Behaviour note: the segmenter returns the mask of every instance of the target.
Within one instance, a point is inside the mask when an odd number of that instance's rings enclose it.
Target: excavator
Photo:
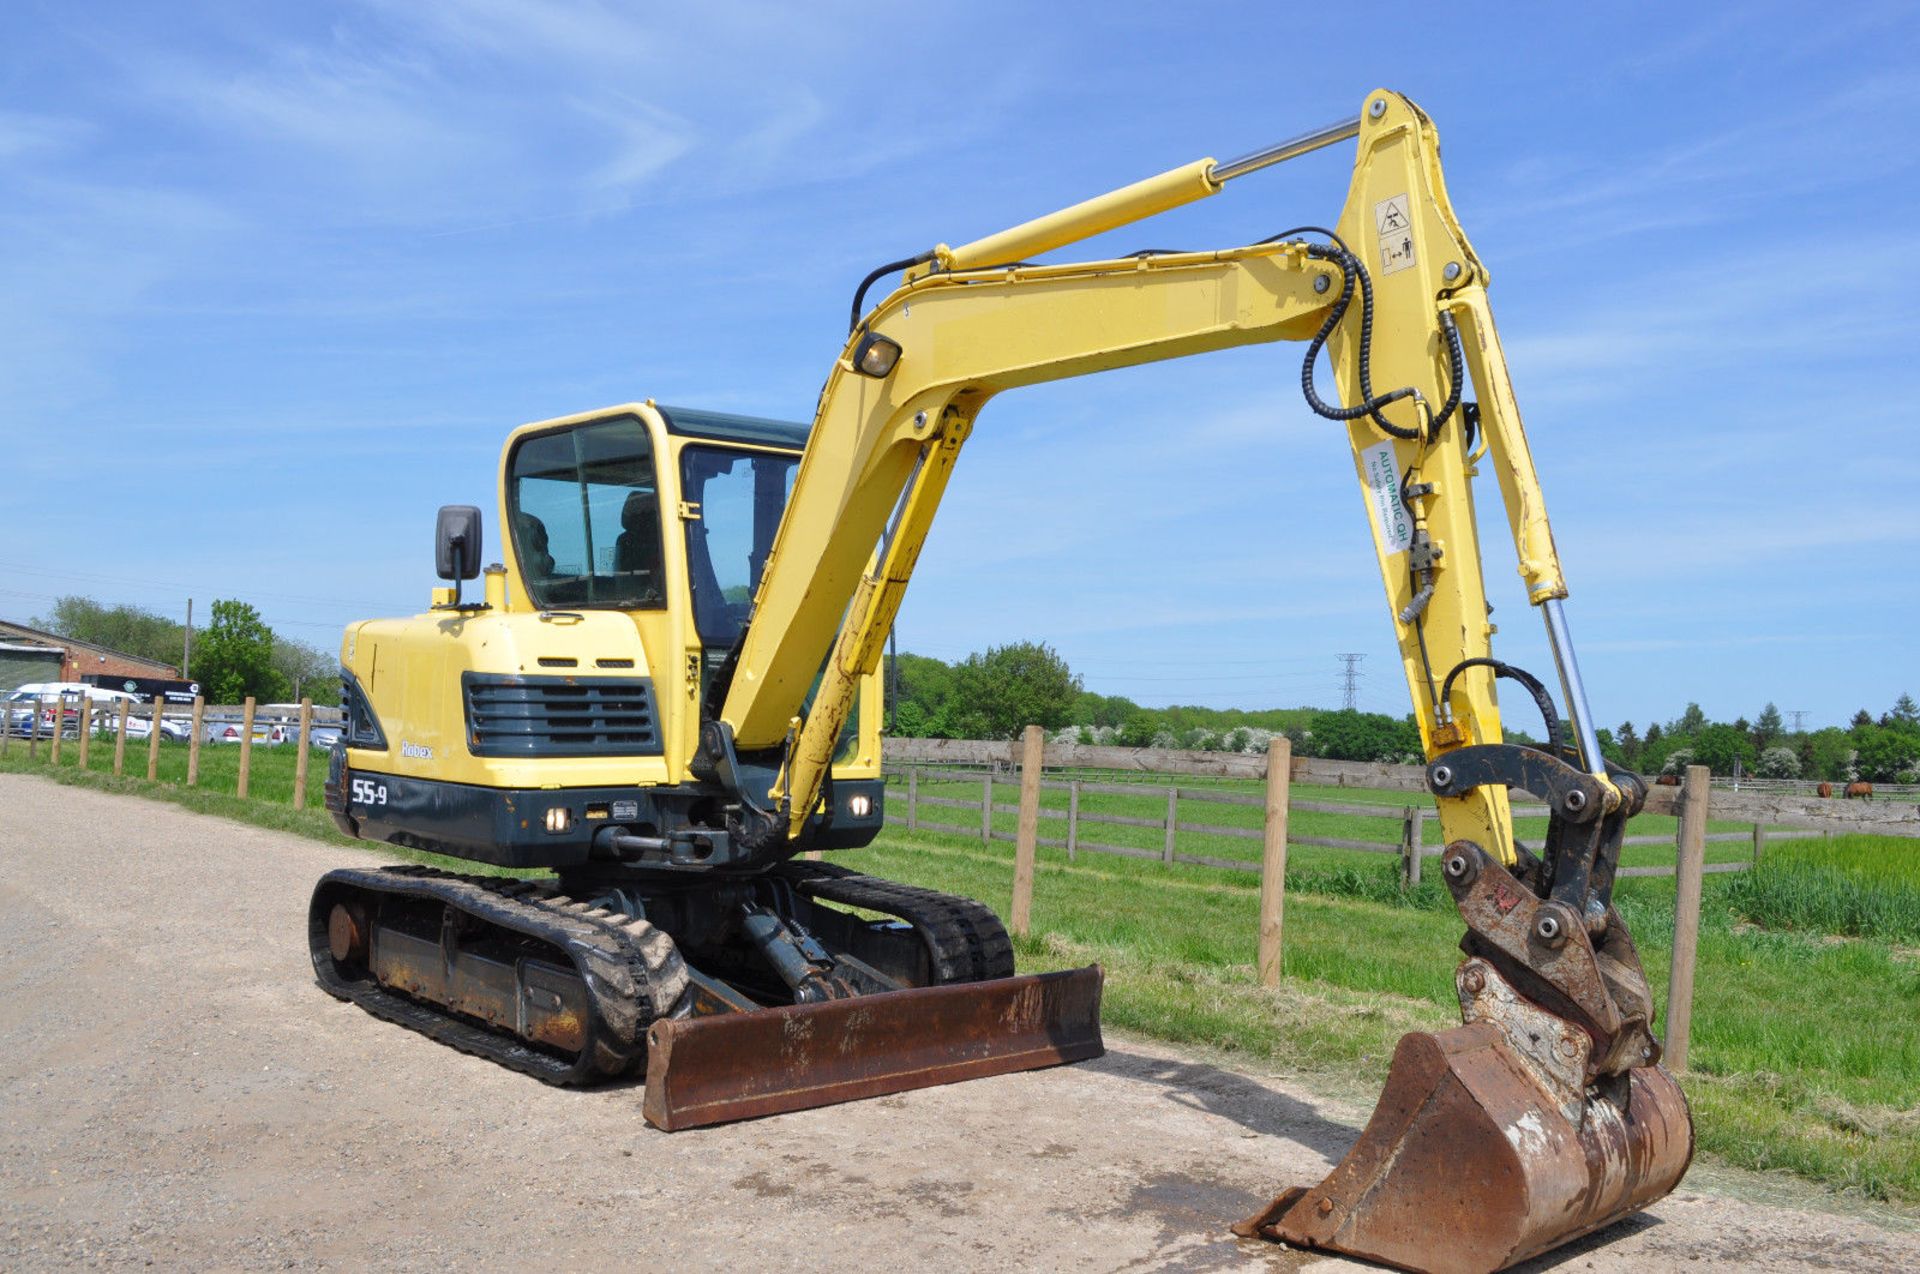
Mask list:
[[[1455,979],[1463,1025],[1402,1039],[1371,1122],[1324,1182],[1287,1190],[1235,1232],[1419,1270],[1499,1269],[1612,1223],[1672,1191],[1692,1159],[1691,1112],[1661,1057],[1648,981],[1612,895],[1625,826],[1646,798],[1644,781],[1602,757],[1563,608],[1568,590],[1487,298],[1489,278],[1449,203],[1434,124],[1406,97],[1375,90],[1356,116],[1228,162],[1202,159],[984,238],[880,265],[856,289],[848,334],[807,425],[639,402],[521,426],[506,439],[499,477],[500,561],[483,568],[482,515],[473,505],[442,508],[435,531],[439,586],[426,614],[352,624],[341,641],[344,735],[331,756],[325,804],[348,835],[491,865],[496,875],[409,866],[334,870],[314,890],[308,936],[320,986],[381,1018],[558,1085],[645,1074],[644,1118],[669,1131],[1090,1058],[1101,1053],[1099,967],[1017,976],[1006,930],[979,902],[860,874],[820,855],[870,843],[885,825],[880,719],[882,649],[957,459],[990,398],[1025,385],[1258,343],[1304,341],[1300,385],[1313,412],[1346,428],[1446,844],[1442,872],[1466,929]],[[1347,140],[1358,147],[1345,204],[1333,227],[1298,226],[1240,246],[1075,262],[1032,258],[1194,201],[1256,171]],[[1543,680],[1493,657],[1472,479],[1493,469],[1529,603],[1543,615],[1566,717]],[[1504,742],[1496,687],[1515,682],[1543,715],[1543,745]],[[1517,840],[1509,801],[1518,789],[1550,807],[1541,843]],[[1328,402],[1315,384],[1323,352],[1339,392]]]

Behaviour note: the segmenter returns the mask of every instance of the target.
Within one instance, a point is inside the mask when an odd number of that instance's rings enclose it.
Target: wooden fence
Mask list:
[[[1796,795],[1815,798],[1823,781],[1815,779],[1786,779],[1764,778],[1745,775],[1738,778],[1716,777],[1711,781],[1715,792],[1739,792],[1770,795]],[[1920,800],[1920,784],[1906,784],[1886,782],[1871,783],[1875,799]],[[1834,780],[1827,784],[1834,799],[1844,799],[1845,780]]]
[[[1209,823],[1194,807],[1215,806],[1265,807],[1265,795],[1143,782],[1112,783],[1080,778],[1041,778],[1038,790],[1067,793],[1066,810],[1039,808],[1037,820],[1065,826],[1061,835],[1036,835],[1037,846],[1064,850],[1070,861],[1082,853],[1105,854],[1229,870],[1258,872],[1260,862],[1184,852],[1179,848],[1182,834],[1263,841],[1263,828]],[[962,769],[888,760],[888,774],[904,782],[905,805],[889,800],[886,819],[905,828],[977,837],[983,842],[1016,840],[1018,835],[995,827],[994,814],[1020,814],[1020,806],[999,800],[995,792],[1011,785],[1006,779],[997,784],[993,768]],[[1288,845],[1397,855],[1402,877],[1415,886],[1422,880],[1422,859],[1442,856],[1444,846],[1425,843],[1426,826],[1435,817],[1429,805],[1338,802],[1292,798],[1288,807],[1292,812],[1379,819],[1385,835],[1366,839],[1289,834]],[[1143,796],[1161,794],[1167,811],[1160,819],[1121,815],[1084,808],[1083,795]],[[1765,823],[1753,823],[1749,829],[1705,833],[1706,843],[1751,843],[1752,859],[1706,865],[1709,874],[1744,870],[1760,860],[1770,830]],[[1164,835],[1159,850],[1088,840],[1086,827],[1117,826],[1152,829]],[[922,792],[922,783],[980,783],[980,798],[959,798]],[[1617,874],[1624,877],[1672,876],[1677,868],[1671,864],[1622,867]],[[926,818],[922,809],[978,811],[965,825]],[[1623,847],[1672,845],[1670,835],[1626,836]],[[1548,806],[1536,803],[1515,803],[1511,808],[1515,818],[1546,817]]]
[[[0,706],[0,755],[4,755],[20,740],[36,759],[44,738],[53,764],[58,765],[69,729],[77,749],[80,768],[89,767],[91,745],[98,736],[111,736],[114,748],[113,771],[117,777],[125,773],[129,724],[140,722],[139,734],[147,752],[146,779],[158,781],[159,746],[164,737],[163,721],[187,722],[188,757],[186,786],[199,786],[201,752],[209,726],[237,723],[238,758],[236,796],[249,796],[255,729],[281,730],[298,750],[291,804],[294,809],[305,808],[315,723],[333,724],[343,715],[337,707],[315,708],[309,698],[264,715],[252,697],[239,705],[208,705],[199,697],[187,705],[156,701],[143,705],[127,700],[95,700],[84,695],[64,695],[39,701],[21,718],[17,705]]]
[[[1291,799],[1292,783],[1425,793],[1425,768],[1295,758],[1285,737],[1274,737],[1265,756],[1047,743],[1039,727],[1030,727],[1018,743],[898,739],[887,742],[888,766],[906,775],[905,814],[887,816],[911,829],[977,835],[985,843],[1007,838],[994,827],[995,813],[1016,813],[1014,890],[1010,919],[1017,935],[1029,933],[1035,858],[1039,846],[1064,849],[1071,859],[1083,851],[1261,873],[1258,967],[1263,984],[1276,985],[1281,975],[1286,849],[1294,845],[1400,854],[1405,879],[1418,883],[1421,859],[1439,853],[1424,846],[1425,807]],[[1709,872],[1740,871],[1758,861],[1773,826],[1920,837],[1920,806],[1838,802],[1793,794],[1713,792],[1707,768],[1690,766],[1681,785],[1652,787],[1642,812],[1677,816],[1674,836],[1628,836],[1625,846],[1675,845],[1673,864],[1621,868],[1618,876],[1676,876],[1675,926],[1667,1014],[1666,1061],[1676,1071],[1686,1068],[1703,876]],[[1399,820],[1398,843],[1289,834],[1291,811]],[[1259,863],[1180,852],[1180,833],[1261,840],[1263,848]],[[1164,817],[1144,818],[1081,809],[1082,795],[1164,793]],[[1158,850],[1088,840],[1083,827],[1126,826],[1162,832]],[[1261,806],[1262,827],[1228,826],[1181,812],[1204,806]],[[978,779],[983,789],[978,801],[920,792],[924,776]],[[1709,841],[1751,840],[1752,860],[1708,865],[1704,858]],[[1261,795],[1178,784],[1182,776],[1263,780]],[[922,808],[977,811],[977,826],[923,819]],[[1150,776],[1131,782],[1071,777],[1071,770]],[[1709,833],[1709,818],[1749,821],[1749,830]],[[1042,809],[1041,794],[1048,789],[1067,793],[1066,811]],[[995,799],[996,777],[1019,788],[1017,805]],[[1525,802],[1512,807],[1517,817],[1542,817],[1547,806]],[[1064,824],[1064,835],[1041,837],[1041,821]]]

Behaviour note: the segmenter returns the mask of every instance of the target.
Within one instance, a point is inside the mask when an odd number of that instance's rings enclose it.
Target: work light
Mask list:
[[[878,379],[887,377],[894,368],[902,352],[902,347],[890,338],[873,332],[864,333],[856,346],[852,361],[854,369],[862,375]]]

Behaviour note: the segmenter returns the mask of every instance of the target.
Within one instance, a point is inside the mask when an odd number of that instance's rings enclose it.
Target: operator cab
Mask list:
[[[516,442],[506,460],[507,521],[527,601],[538,611],[605,609],[637,611],[666,610],[670,594],[665,513],[676,513],[685,555],[687,589],[700,646],[717,655],[730,650],[741,632],[797,472],[806,425],[681,408],[655,407],[663,429],[659,437],[637,413],[570,423],[526,434]]]

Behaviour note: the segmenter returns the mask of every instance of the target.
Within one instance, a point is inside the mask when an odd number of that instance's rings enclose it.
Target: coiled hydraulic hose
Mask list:
[[[1455,678],[1466,669],[1478,666],[1491,668],[1496,676],[1514,680],[1527,689],[1541,712],[1549,747],[1558,747],[1560,743],[1560,718],[1550,695],[1541,681],[1526,671],[1493,658],[1475,657],[1462,660],[1449,672],[1442,683],[1441,703],[1450,703],[1450,691]]]
[[[1361,261],[1334,232],[1321,227],[1302,226],[1261,241],[1272,242],[1307,233],[1323,235],[1330,243],[1307,245],[1308,256],[1338,265],[1343,275],[1342,291],[1308,346],[1301,373],[1302,390],[1310,408],[1323,418],[1345,422],[1365,416],[1389,435],[1410,441],[1421,437],[1421,429],[1397,426],[1382,415],[1380,409],[1416,393],[1414,387],[1405,387],[1380,395],[1373,394],[1370,363],[1374,305],[1370,277]],[[1345,317],[1357,286],[1361,300],[1361,321],[1356,360],[1362,402],[1352,407],[1335,407],[1318,396],[1312,375],[1323,345]],[[1449,394],[1441,410],[1433,418],[1426,432],[1431,436],[1438,433],[1459,406],[1464,379],[1464,353],[1453,316],[1443,310],[1438,314],[1448,352]]]

